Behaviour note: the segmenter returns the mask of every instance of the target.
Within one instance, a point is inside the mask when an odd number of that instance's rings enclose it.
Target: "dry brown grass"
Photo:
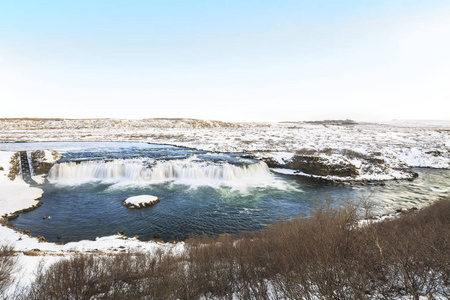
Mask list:
[[[421,295],[431,299],[437,297],[450,298],[450,200],[443,200],[419,212],[411,212],[397,219],[389,220],[363,227],[354,226],[357,208],[350,205],[334,209],[330,204],[317,207],[311,214],[311,218],[283,222],[270,226],[263,232],[242,234],[235,236],[225,234],[217,237],[195,237],[186,241],[186,250],[183,254],[176,256],[159,252],[152,255],[140,253],[128,253],[111,256],[94,256],[80,255],[53,265],[47,270],[41,270],[26,299],[229,299],[235,297],[242,299],[389,299],[406,296],[417,300]]]

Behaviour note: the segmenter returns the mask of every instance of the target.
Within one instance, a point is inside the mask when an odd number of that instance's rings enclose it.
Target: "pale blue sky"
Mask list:
[[[269,121],[349,118],[359,120],[421,119],[450,119],[450,41],[450,1],[380,1],[102,1],[0,1],[0,117],[124,118],[187,117],[236,121]]]

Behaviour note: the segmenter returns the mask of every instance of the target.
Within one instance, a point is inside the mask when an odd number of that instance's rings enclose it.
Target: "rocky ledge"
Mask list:
[[[286,168],[296,170],[308,174],[322,176],[329,176],[327,175],[342,177],[355,177],[359,174],[358,170],[355,166],[350,163],[331,163],[324,158],[316,156],[308,155],[294,155],[291,160],[285,163],[286,164],[282,164],[270,158],[263,159],[271,168]]]
[[[366,181],[370,180],[379,181],[394,179],[405,179],[412,180],[418,176],[405,165],[392,167],[383,159],[379,153],[373,153],[365,154],[347,149],[343,151],[338,149],[326,149],[321,151],[314,150],[304,151],[297,151],[297,153],[257,153],[256,158],[264,161],[271,169],[279,169],[278,171],[285,169],[292,170],[292,175],[307,175],[328,180],[336,181]]]
[[[145,195],[141,195],[139,196],[134,196],[126,199],[122,201],[122,205],[127,206],[125,207],[133,209],[138,208],[143,208],[151,206],[155,204],[160,201],[160,198],[156,197],[157,196]]]

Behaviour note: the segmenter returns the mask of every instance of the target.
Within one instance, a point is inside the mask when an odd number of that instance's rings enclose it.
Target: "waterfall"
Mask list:
[[[150,166],[144,161],[140,159],[119,159],[111,161],[94,161],[72,162],[57,164],[50,170],[48,178],[50,182],[63,184],[74,185],[90,182],[94,182],[140,184],[155,184],[169,181],[176,183],[192,185],[233,185],[238,184],[265,185],[273,178],[267,165],[263,162],[259,162],[247,164],[234,165],[227,162],[219,162],[201,161],[189,158],[185,159],[162,161],[158,161]]]

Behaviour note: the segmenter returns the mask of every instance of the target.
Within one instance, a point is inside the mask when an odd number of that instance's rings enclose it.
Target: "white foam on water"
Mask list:
[[[237,189],[244,189],[250,187],[266,187],[270,186],[285,189],[285,183],[273,176],[265,162],[255,162],[236,165],[226,162],[212,162],[199,160],[194,156],[190,158],[164,161],[156,161],[152,166],[147,159],[118,159],[110,161],[93,161],[71,162],[57,164],[50,170],[48,178],[51,183],[66,185],[78,185],[91,182],[114,184],[115,187],[158,184],[168,182],[186,185],[193,187],[202,186],[210,186],[214,187],[227,186]]]
[[[446,190],[441,189],[437,189],[432,187],[428,188],[433,192],[438,193],[446,193],[450,191],[450,189],[444,189]]]

